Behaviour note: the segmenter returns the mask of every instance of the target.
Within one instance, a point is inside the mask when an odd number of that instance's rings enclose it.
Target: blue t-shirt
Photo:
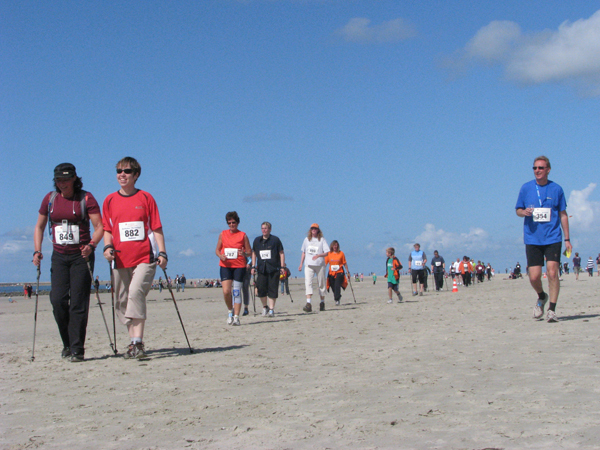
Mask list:
[[[530,204],[537,208],[550,208],[550,220],[547,222],[534,222],[533,217],[529,216],[524,218],[524,243],[530,245],[548,245],[562,241],[562,234],[560,216],[560,211],[566,211],[567,206],[563,190],[559,185],[549,180],[547,184],[543,186],[538,185],[535,180],[526,183],[521,187],[515,209],[526,209]]]
[[[409,261],[411,261],[411,270],[423,270],[424,268],[425,253],[421,250],[417,251],[413,250],[409,256]]]

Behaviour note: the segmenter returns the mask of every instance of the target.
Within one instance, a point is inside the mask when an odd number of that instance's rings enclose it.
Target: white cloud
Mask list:
[[[28,251],[32,251],[33,245],[33,227],[27,227],[25,228],[15,228],[4,233],[0,238],[0,255],[4,256],[17,254]]]
[[[546,30],[535,33],[524,33],[518,24],[508,21],[494,21],[479,30],[464,48],[464,59],[468,61],[483,61],[501,65],[507,77],[518,82],[529,84],[537,84],[551,82],[574,82],[584,88],[589,94],[600,95],[600,10],[587,19],[581,19],[574,22],[565,21],[555,30]]]
[[[572,190],[567,201],[567,210],[569,217],[570,230],[575,234],[583,232],[596,231],[600,229],[598,223],[600,219],[600,202],[594,201],[590,201],[589,197],[596,188],[596,183],[590,183],[584,190]]]
[[[336,34],[340,36],[347,42],[380,43],[396,42],[408,39],[416,36],[416,30],[413,25],[400,18],[384,22],[378,25],[371,25],[371,20],[366,18],[352,18],[345,26],[337,30]]]
[[[422,233],[415,237],[414,242],[405,244],[405,248],[412,251],[414,243],[420,243],[422,249],[431,252],[436,249],[441,252],[448,251],[463,253],[466,251],[482,251],[487,249],[496,248],[495,244],[491,242],[488,234],[485,230],[476,227],[470,228],[468,232],[459,233],[449,232],[442,229],[436,229],[435,225],[427,223]]]
[[[178,254],[181,256],[186,257],[190,257],[195,256],[196,253],[191,249],[188,248],[188,249],[181,251]]]

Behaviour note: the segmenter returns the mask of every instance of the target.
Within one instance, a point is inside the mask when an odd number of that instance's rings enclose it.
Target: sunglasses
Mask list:
[[[227,221],[228,225],[236,224],[239,222],[233,221],[229,221],[228,223]]]
[[[543,170],[547,168],[548,167],[542,166],[533,166],[533,170]]]
[[[132,168],[123,169],[117,168],[119,169],[116,169],[117,174],[120,174],[124,172],[126,174],[132,174],[134,172]]]

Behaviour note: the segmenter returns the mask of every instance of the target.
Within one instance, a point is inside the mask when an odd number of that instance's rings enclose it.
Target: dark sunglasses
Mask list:
[[[226,223],[228,223],[230,225],[239,223],[235,221],[230,221]]]
[[[123,169],[117,168],[119,169],[116,169],[117,174],[120,174],[124,172],[126,174],[132,174],[134,172],[132,168]]]
[[[540,166],[533,166],[533,170],[543,170],[547,168],[548,167]]]

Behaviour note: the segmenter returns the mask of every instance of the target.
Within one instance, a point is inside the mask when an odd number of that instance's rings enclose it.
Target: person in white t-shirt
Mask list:
[[[454,270],[455,275],[459,285],[461,285],[462,284],[460,276],[460,260],[458,257],[457,259],[453,264],[452,262],[452,266]]]
[[[320,311],[325,310],[326,278],[325,262],[324,259],[330,251],[327,241],[323,238],[323,234],[317,223],[313,223],[311,226],[307,236],[304,240],[301,249],[302,254],[299,269],[301,271],[304,264],[306,294],[307,302],[303,309],[306,312],[312,312],[311,298],[313,294],[312,281],[314,276],[317,275],[320,297]]]

